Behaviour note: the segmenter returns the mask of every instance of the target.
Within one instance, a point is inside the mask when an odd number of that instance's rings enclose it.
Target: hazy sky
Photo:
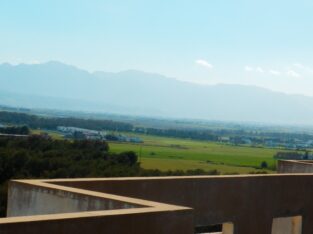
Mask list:
[[[5,0],[0,2],[0,62],[21,63],[33,63],[57,60],[89,70],[119,71],[129,69],[135,69],[162,74],[184,80],[201,83],[229,83],[252,84],[286,92],[313,95],[313,33],[312,29],[313,17],[313,1],[300,0],[296,1],[280,0],[187,0],[43,0]]]

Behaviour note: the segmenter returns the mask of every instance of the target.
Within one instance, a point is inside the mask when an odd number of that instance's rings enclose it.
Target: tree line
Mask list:
[[[45,117],[23,113],[6,111],[0,111],[0,123],[3,123],[13,125],[25,125],[30,128],[39,129],[56,130],[57,126],[62,126],[84,128],[92,130],[102,131],[103,130],[112,131],[133,132],[160,136],[181,138],[198,140],[213,141],[219,141],[222,136],[229,136],[232,140],[241,142],[241,137],[247,137],[256,144],[263,144],[267,141],[293,143],[296,138],[305,141],[312,140],[312,134],[277,132],[268,132],[253,130],[245,131],[247,130],[229,129],[195,129],[173,128],[159,128],[139,127],[129,123],[119,121],[95,119],[90,119],[67,117],[53,117],[49,116]]]
[[[21,113],[14,112],[0,111],[0,122],[8,124],[21,125],[26,125],[31,128],[39,129],[44,129],[55,130],[59,126],[69,126],[90,129],[101,131],[101,130],[118,131],[132,131],[133,127],[131,124],[109,120],[84,119],[75,118],[67,117],[69,118],[53,117],[43,117]]]
[[[309,156],[311,156],[309,151],[305,150],[306,151],[301,151],[281,152],[277,152],[274,156],[275,159],[286,160],[308,160],[309,158]]]
[[[116,131],[134,132],[143,133],[150,135],[166,136],[170,137],[185,138],[198,140],[202,140],[217,141],[219,136],[215,134],[212,131],[208,130],[167,129],[147,128],[136,128],[131,124],[127,123],[108,120],[85,119],[73,118],[44,117],[22,113],[4,111],[0,111],[0,122],[9,124],[20,125],[26,125],[31,128],[37,129],[41,129],[56,130],[57,126],[67,126],[83,128],[101,131],[101,130]]]
[[[0,127],[0,133],[5,134],[24,135],[26,135],[30,134],[30,131],[28,127],[26,126],[10,126],[8,127]]]
[[[130,151],[116,154],[109,151],[109,146],[106,142],[100,141],[82,140],[78,141],[60,140],[55,140],[38,135],[31,135],[27,137],[16,137],[0,136],[0,216],[5,216],[7,197],[7,184],[10,179],[45,178],[73,178],[96,177],[111,177],[134,176],[152,176],[181,175],[197,175],[220,174],[215,170],[207,172],[202,170],[176,171],[170,171],[162,172],[158,170],[146,170],[141,168],[136,153]]]
[[[216,141],[219,139],[218,135],[214,134],[213,132],[209,130],[205,130],[179,129],[162,129],[150,128],[146,128],[143,133],[150,135],[173,137],[198,140]],[[139,133],[143,131],[141,128],[135,128],[134,132],[139,132]]]

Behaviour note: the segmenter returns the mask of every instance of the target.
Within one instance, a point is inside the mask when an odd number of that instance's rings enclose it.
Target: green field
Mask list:
[[[141,166],[146,169],[173,170],[182,170],[195,169],[212,170],[216,169],[223,173],[246,173],[258,171],[257,167],[265,160],[269,166],[273,166],[276,163],[272,156],[278,151],[277,149],[259,148],[227,145],[218,143],[172,138],[152,136],[140,135],[144,142],[143,144],[120,143],[112,142],[109,143],[111,152],[134,151],[140,156]]]
[[[158,169],[163,171],[172,170],[178,170],[201,169],[208,171],[211,170],[217,170],[223,173],[239,173],[243,174],[252,172],[263,171],[263,170],[257,169],[264,160],[270,168],[265,171],[274,172],[270,170],[275,163],[273,156],[279,149],[260,148],[228,145],[219,143],[163,137],[135,134],[143,139],[144,143],[140,144],[128,143],[109,142],[110,150],[113,152],[119,153],[125,151],[133,151],[137,153],[142,167],[146,169]],[[55,139],[61,139],[63,136],[57,132],[51,131],[32,130],[32,133],[38,134],[42,132],[45,132]],[[130,133],[125,133],[125,135],[134,135]]]

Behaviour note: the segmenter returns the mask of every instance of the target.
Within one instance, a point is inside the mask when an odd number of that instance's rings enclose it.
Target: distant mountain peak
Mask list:
[[[0,64],[0,89],[4,91],[0,96],[0,104],[10,104],[19,106],[44,108],[55,107],[61,103],[59,100],[82,100],[73,102],[65,108],[79,109],[89,111],[111,112],[116,109],[121,114],[131,114],[149,116],[183,118],[190,118],[227,121],[245,121],[275,123],[308,123],[313,124],[313,98],[300,95],[290,95],[272,91],[261,87],[233,84],[203,85],[179,81],[159,74],[133,70],[128,70],[116,73],[104,72],[98,72],[90,73],[74,66],[55,61],[50,61],[43,64],[13,66],[9,64]],[[35,98],[26,98],[27,95]]]
[[[11,66],[13,65],[7,62],[3,62],[5,63],[1,63],[0,65],[5,66]]]
[[[50,65],[65,66],[71,66],[67,64],[56,60],[51,60],[44,63],[40,63],[46,65]]]

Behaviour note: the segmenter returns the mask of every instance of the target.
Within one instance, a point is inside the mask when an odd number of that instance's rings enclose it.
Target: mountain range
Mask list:
[[[103,72],[95,72],[91,73],[76,67],[53,61],[41,64],[22,64],[18,65],[0,64],[0,104],[5,105],[32,108],[47,108],[54,109],[112,113],[121,114],[161,117],[218,120],[224,121],[257,122],[287,124],[313,124],[313,97],[298,95],[291,95],[273,91],[258,87],[250,86],[225,84],[211,85],[200,85],[181,81],[161,75],[132,70],[115,73]]]

